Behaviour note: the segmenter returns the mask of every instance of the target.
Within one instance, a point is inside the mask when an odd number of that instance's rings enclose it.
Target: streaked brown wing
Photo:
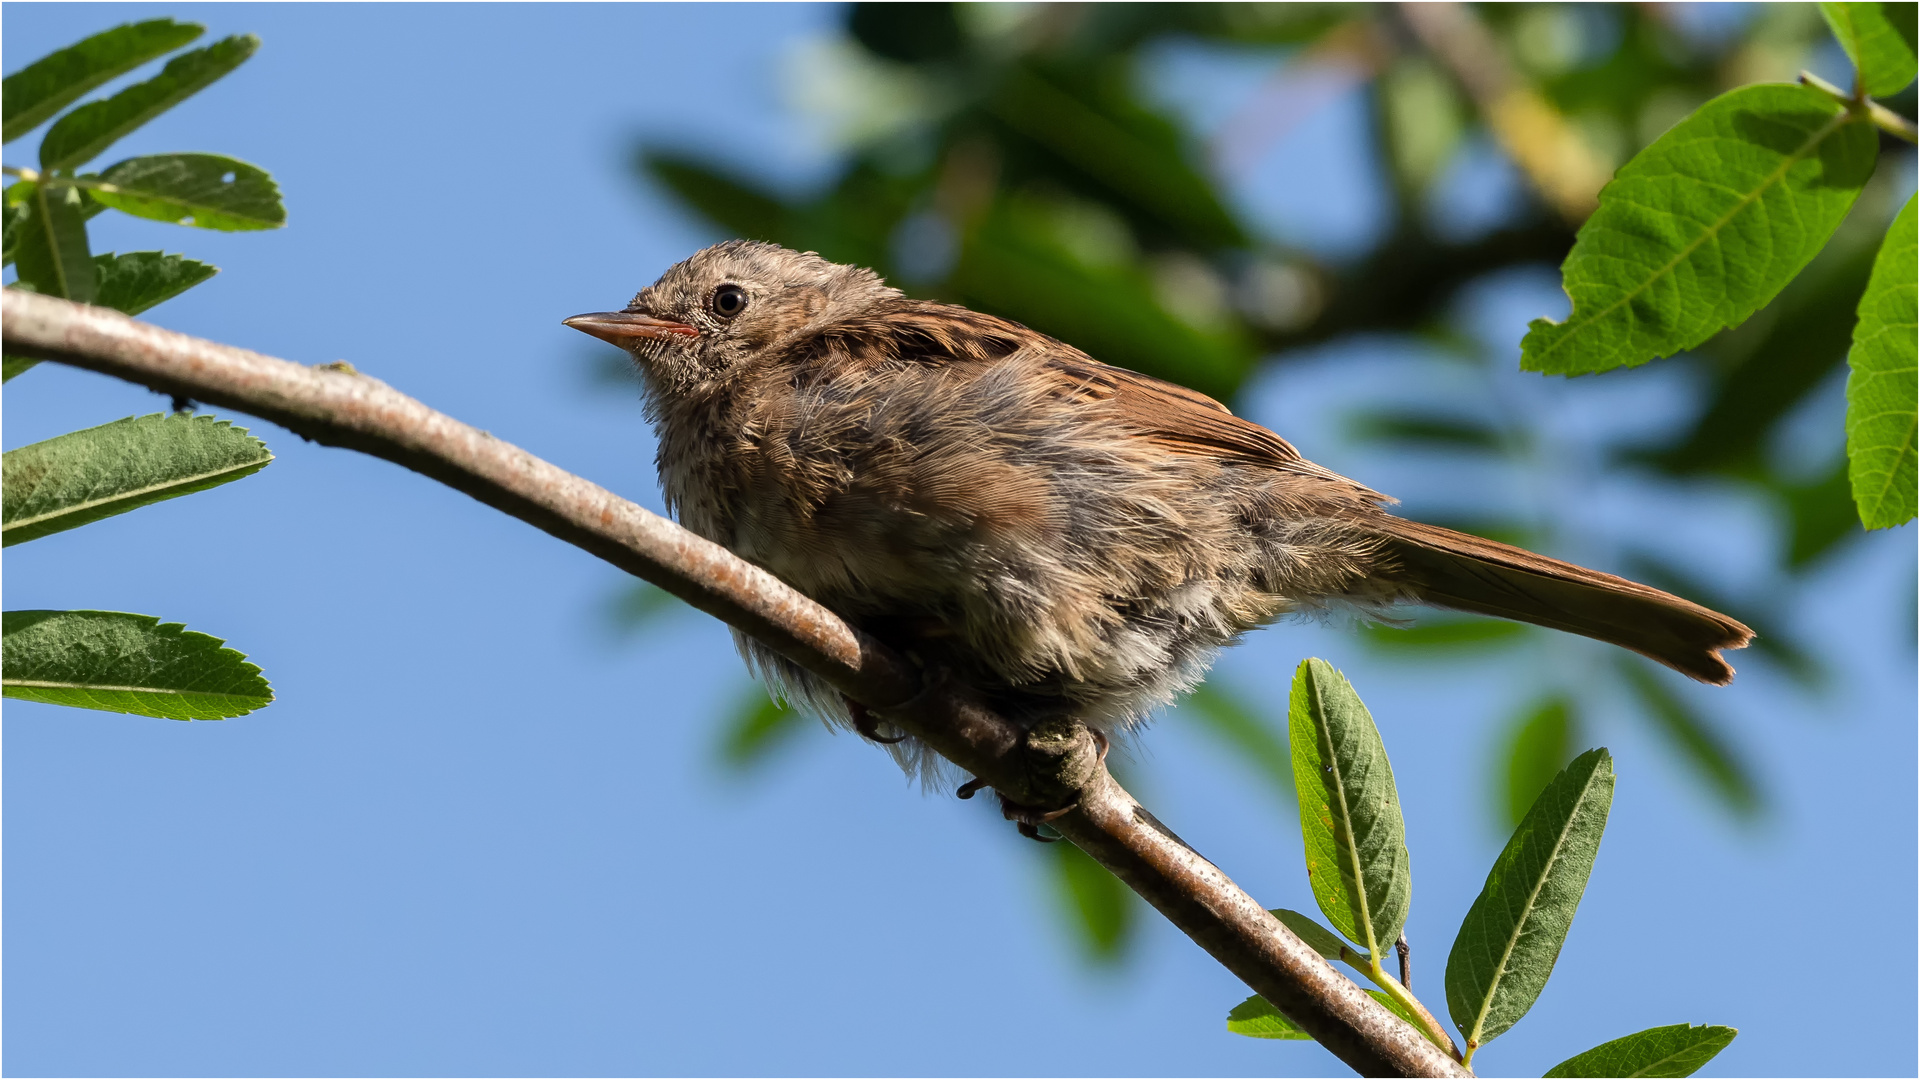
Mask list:
[[[1223,404],[1197,391],[1125,369],[1105,365],[1084,357],[1062,357],[1053,364],[1061,379],[1063,396],[1108,402],[1130,426],[1155,445],[1170,452],[1214,458],[1336,480],[1371,498],[1389,501],[1386,497],[1304,458],[1288,441],[1264,427],[1233,415]]]

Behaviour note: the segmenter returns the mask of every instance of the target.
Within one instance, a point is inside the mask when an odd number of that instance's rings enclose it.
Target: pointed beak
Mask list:
[[[634,312],[604,312],[578,315],[563,320],[563,324],[619,346],[626,346],[638,339],[665,339],[673,336],[697,337],[699,332],[695,327],[682,323],[662,320]]]

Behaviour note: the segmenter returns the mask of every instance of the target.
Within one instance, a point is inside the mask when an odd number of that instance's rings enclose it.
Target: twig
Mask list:
[[[1106,771],[1084,726],[1021,732],[953,686],[922,686],[914,667],[771,575],[641,507],[366,377],[335,365],[309,367],[164,330],[110,311],[7,288],[0,291],[0,319],[6,352],[84,367],[171,394],[260,416],[317,442],[360,450],[425,474],[635,574],[761,640],[915,735],[1016,802],[1077,808],[1051,824],[1151,903],[1206,951],[1353,1068],[1366,1075],[1463,1076],[1470,1074],[1344,977],[1126,793]]]

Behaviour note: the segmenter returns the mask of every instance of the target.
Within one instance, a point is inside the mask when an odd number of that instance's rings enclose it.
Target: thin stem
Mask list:
[[[1386,973],[1376,959],[1363,970],[1369,979],[1418,1017],[1432,1040],[1464,1065],[1466,1061],[1439,1021],[1412,993],[1406,986]]]
[[[1875,101],[1869,101],[1866,106],[1868,115],[1880,129],[1911,144],[1920,143],[1920,130],[1916,129],[1915,123],[1896,113]]]
[[[1850,108],[1854,107],[1859,101],[1854,95],[1823,79],[1809,71],[1803,70],[1798,77],[1800,83],[1822,92],[1831,97],[1837,102]]]
[[[40,172],[34,169],[12,166],[0,166],[0,173],[17,177],[24,180],[38,182],[41,178]]]

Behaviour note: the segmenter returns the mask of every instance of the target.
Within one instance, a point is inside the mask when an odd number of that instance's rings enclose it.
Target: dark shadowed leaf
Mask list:
[[[4,483],[0,485],[0,543],[9,546],[76,527],[146,505],[218,486],[257,472],[273,459],[265,445],[245,430],[209,416],[155,414],[112,422],[6,452],[3,458]]]
[[[1862,87],[1870,96],[1883,97],[1895,94],[1914,81],[1916,72],[1912,3],[1847,2],[1823,2],[1818,5],[1829,26],[1854,64]],[[1905,27],[1897,27],[1894,20],[1904,14]]]
[[[220,78],[244,62],[258,47],[259,39],[249,34],[224,39],[210,46],[174,57],[154,78],[129,87],[104,100],[88,103],[65,115],[50,128],[40,145],[40,160],[43,169],[69,171],[91,160],[113,143]]]
[[[1615,780],[1608,751],[1596,748],[1579,756],[1545,789],[1511,837],[1466,916],[1447,958],[1446,990],[1450,1016],[1466,1038],[1468,1054],[1507,1030],[1531,1008],[1546,984],[1563,945],[1596,858],[1612,797]]]
[[[1367,958],[1347,945],[1335,934],[1304,913],[1287,909],[1272,909],[1271,913],[1285,925],[1306,944],[1326,959],[1343,961],[1359,966],[1367,964]]]
[[[14,258],[14,252],[30,211],[26,202],[15,202],[9,199],[0,211],[0,220],[4,220],[4,240],[0,242],[0,265],[10,265]]]
[[[1825,245],[1871,174],[1878,154],[1873,125],[1817,90],[1802,86],[1762,84],[1737,89],[1709,102],[1634,157],[1601,192],[1599,207],[1583,226],[1562,271],[1574,311],[1564,323],[1535,319],[1523,343],[1522,369],[1570,376],[1634,365],[1698,345],[1726,326],[1737,325],[1772,298]]]
[[[52,188],[37,184],[25,199],[28,213],[16,242],[15,259],[18,278],[40,294],[57,296],[82,303],[92,303],[95,292],[94,263],[90,254],[80,192],[70,187]]]
[[[1849,474],[1851,462],[1844,456],[1836,456],[1833,468],[1809,481],[1775,483],[1775,490],[1785,508],[1789,525],[1787,565],[1797,571],[1804,570],[1835,549],[1849,537],[1864,535],[1852,495]]]
[[[1602,1044],[1560,1063],[1544,1074],[1546,1078],[1619,1077],[1679,1078],[1691,1076],[1727,1046],[1737,1035],[1737,1029],[1723,1026],[1677,1024],[1649,1029]]]
[[[243,715],[272,703],[274,694],[258,668],[219,639],[144,615],[98,611],[42,611],[6,611],[0,639],[0,687],[6,697],[74,707],[182,720],[219,719]]]
[[[1916,465],[1916,424],[1920,419],[1916,406],[1916,226],[1915,198],[1911,196],[1888,230],[1859,307],[1859,316],[1848,357],[1847,412],[1846,420],[1850,486],[1862,523],[1869,528],[1885,528],[1913,520],[1916,512],[1916,486],[1920,481]]]
[[[1538,703],[1515,718],[1506,741],[1502,808],[1505,826],[1509,829],[1517,827],[1545,787],[1564,767],[1570,758],[1575,725],[1571,704],[1563,697],[1554,697]]]
[[[286,217],[278,187],[266,171],[233,158],[210,154],[172,154],[137,157],[115,164],[97,178],[102,187],[89,188],[93,200],[138,217],[223,231],[243,231],[282,227]]]
[[[1398,938],[1410,905],[1410,864],[1404,840],[1404,824],[1387,755],[1371,716],[1347,680],[1323,660],[1308,659],[1298,667],[1290,695],[1288,726],[1309,879],[1318,905],[1333,926],[1375,958]]]
[[[144,251],[121,254],[104,254],[95,258],[96,286],[95,304],[116,310],[128,315],[136,315],[201,283],[218,273],[218,269],[205,263],[157,251]]]
[[[1222,741],[1243,761],[1258,770],[1280,796],[1290,804],[1294,801],[1292,766],[1284,734],[1276,731],[1243,699],[1219,686],[1216,681],[1201,685],[1187,700],[1183,709],[1200,720],[1202,728]]]
[[[679,154],[664,151],[642,150],[638,155],[638,165],[642,173],[668,189],[685,204],[734,236],[780,243],[791,243],[792,234],[787,207],[775,196],[719,170]]]
[[[1762,808],[1763,800],[1757,781],[1726,739],[1706,718],[1697,713],[1646,661],[1622,656],[1617,662],[1623,677],[1643,705],[1643,712],[1711,793],[1736,814],[1750,818]]]
[[[202,26],[164,18],[120,25],[49,55],[6,77],[0,85],[0,109],[4,114],[4,129],[0,141],[13,142],[90,90],[146,62],[191,42],[205,30]]]
[[[1052,863],[1054,881],[1063,911],[1088,959],[1104,964],[1118,962],[1124,958],[1135,933],[1137,912],[1133,893],[1110,872],[1071,843],[1058,843],[1045,846],[1045,855]]]
[[[1383,410],[1361,411],[1350,417],[1347,424],[1349,437],[1358,441],[1404,444],[1421,448],[1479,451],[1499,451],[1503,445],[1501,433],[1490,425],[1475,419],[1430,413]]]
[[[781,746],[786,744],[806,726],[806,716],[771,696],[762,688],[754,686],[723,721],[719,749],[721,760],[731,768],[743,770],[761,763]],[[671,596],[660,590],[662,596]]]

